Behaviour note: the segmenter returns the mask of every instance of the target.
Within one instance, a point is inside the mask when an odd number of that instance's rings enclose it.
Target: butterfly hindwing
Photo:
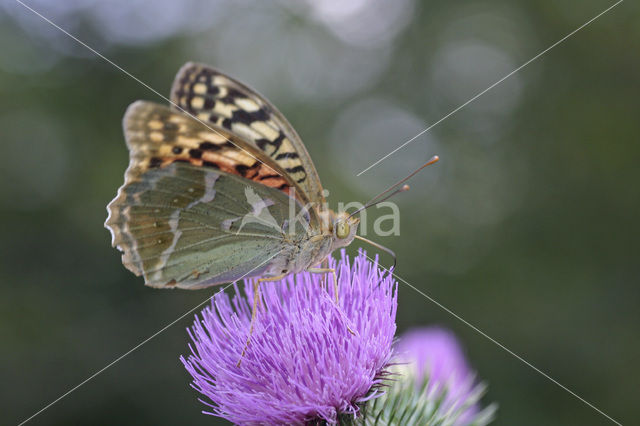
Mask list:
[[[280,166],[292,179],[309,200],[320,205],[324,200],[321,183],[314,165],[300,138],[284,116],[268,101],[254,90],[224,74],[208,66],[194,63],[187,63],[179,71],[174,81],[171,92],[171,101],[180,109],[217,128],[227,130],[240,137],[255,148],[263,152]]]
[[[281,191],[231,174],[185,162],[174,162],[165,166],[147,170],[136,179],[121,187],[118,196],[108,205],[109,215],[106,224],[112,234],[112,242],[123,254],[123,264],[137,275],[143,275],[148,286],[161,287],[199,288],[263,274],[271,264],[270,260],[290,250],[291,232],[289,218],[290,202],[297,213],[302,211],[300,204]],[[303,213],[297,216],[303,223],[294,232],[302,233],[309,222],[309,216]],[[283,239],[286,233],[290,239]]]

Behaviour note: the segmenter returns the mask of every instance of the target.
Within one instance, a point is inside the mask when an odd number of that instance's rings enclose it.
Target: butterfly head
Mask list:
[[[333,240],[332,250],[349,245],[355,237],[360,219],[358,217],[350,216],[345,212],[340,212],[336,213],[332,212],[333,220],[332,226]]]

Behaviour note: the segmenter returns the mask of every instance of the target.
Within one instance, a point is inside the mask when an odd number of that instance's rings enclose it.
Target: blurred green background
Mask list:
[[[637,422],[640,350],[639,220],[640,202],[640,6],[628,0],[360,177],[357,173],[614,3],[602,0],[460,1],[375,0],[239,1],[163,1],[31,0],[28,4],[166,96],[176,70],[188,60],[212,64],[259,90],[281,109],[305,140],[334,206],[340,201],[364,201],[436,153],[442,160],[412,181],[412,191],[395,198],[401,209],[401,235],[374,239],[398,252],[398,274],[622,423]],[[17,3],[8,0],[0,4],[0,131],[2,154],[0,173],[1,238],[0,243],[0,424],[19,423],[211,295],[215,288],[197,292],[152,290],[124,269],[103,225],[106,206],[122,182],[128,159],[120,123],[126,106],[137,99],[163,100]],[[186,353],[191,314],[32,420],[29,424],[225,424],[204,415],[177,356]],[[401,283],[398,319],[400,333],[413,326],[439,324],[457,332],[479,377],[490,384],[486,400],[500,403],[496,425],[610,424],[604,417]],[[369,220],[383,212],[372,209]]]

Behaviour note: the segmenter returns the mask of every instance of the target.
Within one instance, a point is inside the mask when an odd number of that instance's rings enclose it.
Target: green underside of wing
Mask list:
[[[106,225],[113,233],[113,244],[123,251],[123,264],[136,274],[145,276],[145,284],[158,287],[173,286],[184,288],[198,288],[229,282],[263,273],[273,258],[290,244],[283,238],[288,231],[290,208],[298,215],[302,207],[282,192],[246,179],[211,169],[180,162],[176,162],[168,166],[148,171],[137,180],[122,187],[118,197],[108,206],[109,214]],[[304,226],[297,226],[293,240],[303,237]]]

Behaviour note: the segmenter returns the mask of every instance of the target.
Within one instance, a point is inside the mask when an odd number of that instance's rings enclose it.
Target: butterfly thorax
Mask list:
[[[331,253],[340,248],[348,246],[354,239],[358,228],[359,218],[351,217],[345,212],[336,212],[329,209],[319,211],[318,215],[321,220],[321,233],[310,237],[302,242],[300,252],[298,256],[292,259],[293,272],[298,272],[317,265],[326,259]]]
[[[327,209],[318,212],[321,222],[321,232],[317,233],[312,232],[289,247],[283,255],[274,261],[269,270],[268,275],[275,276],[290,273],[296,273],[315,266],[321,263],[334,251],[350,244],[355,237],[360,218],[351,217],[345,212],[337,212]]]

